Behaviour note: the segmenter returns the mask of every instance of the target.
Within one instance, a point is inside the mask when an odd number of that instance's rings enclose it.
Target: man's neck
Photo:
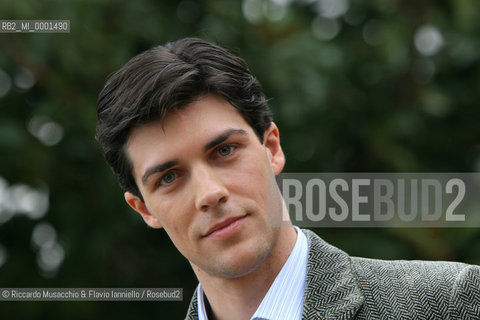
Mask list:
[[[197,276],[208,299],[212,314],[214,319],[220,320],[225,319],[249,319],[254,314],[276,277],[283,267],[294,247],[297,235],[294,227],[281,227],[277,240],[267,258],[253,271],[241,277],[235,278],[225,278],[213,277],[204,272],[196,266],[192,265],[193,269]]]

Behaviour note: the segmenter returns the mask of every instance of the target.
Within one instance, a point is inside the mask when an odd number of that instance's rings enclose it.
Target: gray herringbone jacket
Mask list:
[[[480,267],[460,263],[415,261],[388,261],[351,257],[344,252],[330,245],[309,230],[303,230],[307,236],[309,243],[306,284],[302,319],[419,319],[480,319]],[[194,293],[186,318],[190,320],[197,319],[197,297]]]

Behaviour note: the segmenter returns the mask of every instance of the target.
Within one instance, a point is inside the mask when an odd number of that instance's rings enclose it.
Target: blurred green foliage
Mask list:
[[[137,319],[141,318],[178,319],[183,317],[197,282],[187,262],[175,249],[164,232],[150,229],[127,206],[94,138],[96,98],[107,77],[133,56],[150,47],[187,36],[197,36],[221,44],[245,59],[264,87],[274,112],[287,158],[286,172],[475,172],[480,170],[480,69],[480,2],[473,0],[430,1],[288,0],[181,0],[97,1],[7,0],[0,2],[0,19],[70,19],[71,31],[66,34],[0,34],[0,287],[180,287],[184,289],[184,302],[140,302],[3,302],[0,306],[1,319]],[[393,259],[445,259],[480,264],[480,231],[475,228],[456,229],[316,229],[323,238],[353,255]]]

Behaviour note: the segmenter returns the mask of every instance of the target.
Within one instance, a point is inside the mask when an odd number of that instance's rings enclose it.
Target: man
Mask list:
[[[151,49],[136,56],[111,77],[100,94],[97,109],[98,115],[97,138],[104,148],[105,156],[125,193],[125,200],[152,228],[164,228],[177,248],[189,261],[200,283],[192,299],[187,315],[190,319],[480,319],[480,268],[459,263],[384,261],[349,257],[346,253],[327,244],[312,232],[295,228],[285,216],[286,209],[274,177],[282,171],[285,161],[280,143],[279,132],[258,81],[253,77],[244,61],[220,47],[199,39],[187,38]]]

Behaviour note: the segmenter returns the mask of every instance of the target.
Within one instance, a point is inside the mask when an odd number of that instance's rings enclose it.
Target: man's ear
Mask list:
[[[265,132],[264,135],[264,145],[266,149],[273,171],[275,175],[279,174],[283,170],[285,163],[285,157],[282,149],[280,143],[279,131],[277,127],[273,121]]]
[[[150,212],[143,201],[137,196],[129,192],[125,192],[124,195],[126,201],[130,206],[132,208],[141,215],[147,225],[151,226],[150,227],[158,229],[163,227],[159,221],[158,221],[157,217]]]

